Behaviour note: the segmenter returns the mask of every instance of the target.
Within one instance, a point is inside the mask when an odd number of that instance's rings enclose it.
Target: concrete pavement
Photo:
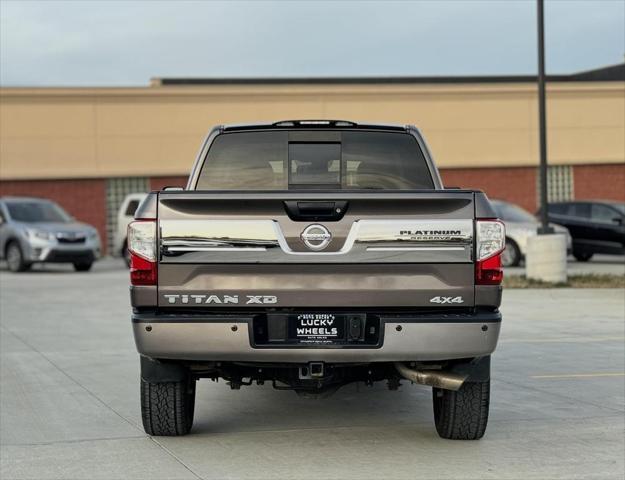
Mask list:
[[[618,255],[594,255],[592,259],[586,262],[582,262],[576,261],[573,257],[569,257],[567,263],[567,269],[568,275],[606,274],[617,275],[625,275],[625,257]],[[525,275],[525,269],[523,265],[516,267],[510,267],[506,269],[506,274],[511,275]]]
[[[59,479],[330,478],[623,478],[624,424],[625,296],[622,290],[507,290],[504,295],[504,323],[500,345],[494,357],[491,417],[485,438],[477,442],[441,441],[433,428],[430,389],[404,384],[398,392],[387,391],[382,384],[369,388],[362,385],[347,386],[327,400],[302,399],[291,392],[277,392],[267,385],[232,391],[222,382],[199,381],[193,433],[183,438],[150,438],[142,432],[139,408],[138,361],[131,335],[126,271],[111,260],[98,265],[93,273],[75,273],[62,267],[16,275],[0,271],[0,478],[5,479]]]

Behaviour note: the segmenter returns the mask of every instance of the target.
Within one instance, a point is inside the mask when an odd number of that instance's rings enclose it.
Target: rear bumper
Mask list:
[[[446,360],[489,355],[495,350],[500,330],[501,316],[500,312],[479,312],[474,314],[440,315],[397,315],[383,319],[381,345],[374,347],[354,347],[340,346],[319,348],[315,347],[293,347],[261,348],[252,346],[251,333],[252,316],[202,315],[179,315],[133,314],[132,318],[135,341],[139,353],[152,358],[205,361],[289,362],[302,363],[313,361],[334,362],[376,362]]]

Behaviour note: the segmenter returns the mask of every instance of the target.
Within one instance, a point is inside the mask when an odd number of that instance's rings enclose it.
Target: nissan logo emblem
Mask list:
[[[322,225],[318,224],[311,224],[301,234],[301,239],[308,248],[315,251],[323,250],[330,243],[332,236],[328,229]]]

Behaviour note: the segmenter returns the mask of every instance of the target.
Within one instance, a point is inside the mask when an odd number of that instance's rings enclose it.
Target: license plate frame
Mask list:
[[[307,312],[288,315],[287,342],[302,345],[325,345],[344,344],[346,339],[346,326],[347,316],[344,314],[339,314],[324,312]]]
[[[252,321],[252,328],[250,332],[250,344],[254,348],[378,348],[382,343],[381,323],[379,315],[356,312],[343,311],[337,312],[325,310],[305,310],[307,311],[269,312],[255,315]],[[337,332],[318,331],[302,332],[298,333],[296,328],[336,328]],[[331,324],[327,322],[302,322],[307,319],[334,320]]]

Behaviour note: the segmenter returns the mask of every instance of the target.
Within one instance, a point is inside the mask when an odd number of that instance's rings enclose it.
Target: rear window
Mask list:
[[[299,143],[291,142],[288,147],[289,169],[289,183],[294,186],[301,185],[322,185],[341,186],[341,172],[340,168],[341,160],[341,143]]]
[[[434,189],[433,181],[422,152],[415,138],[410,134],[389,132],[335,131],[320,132],[294,131],[230,132],[219,136],[213,142],[201,170],[196,189],[201,190],[275,190],[298,189],[347,189],[351,190],[374,189],[396,190],[417,189]]]

